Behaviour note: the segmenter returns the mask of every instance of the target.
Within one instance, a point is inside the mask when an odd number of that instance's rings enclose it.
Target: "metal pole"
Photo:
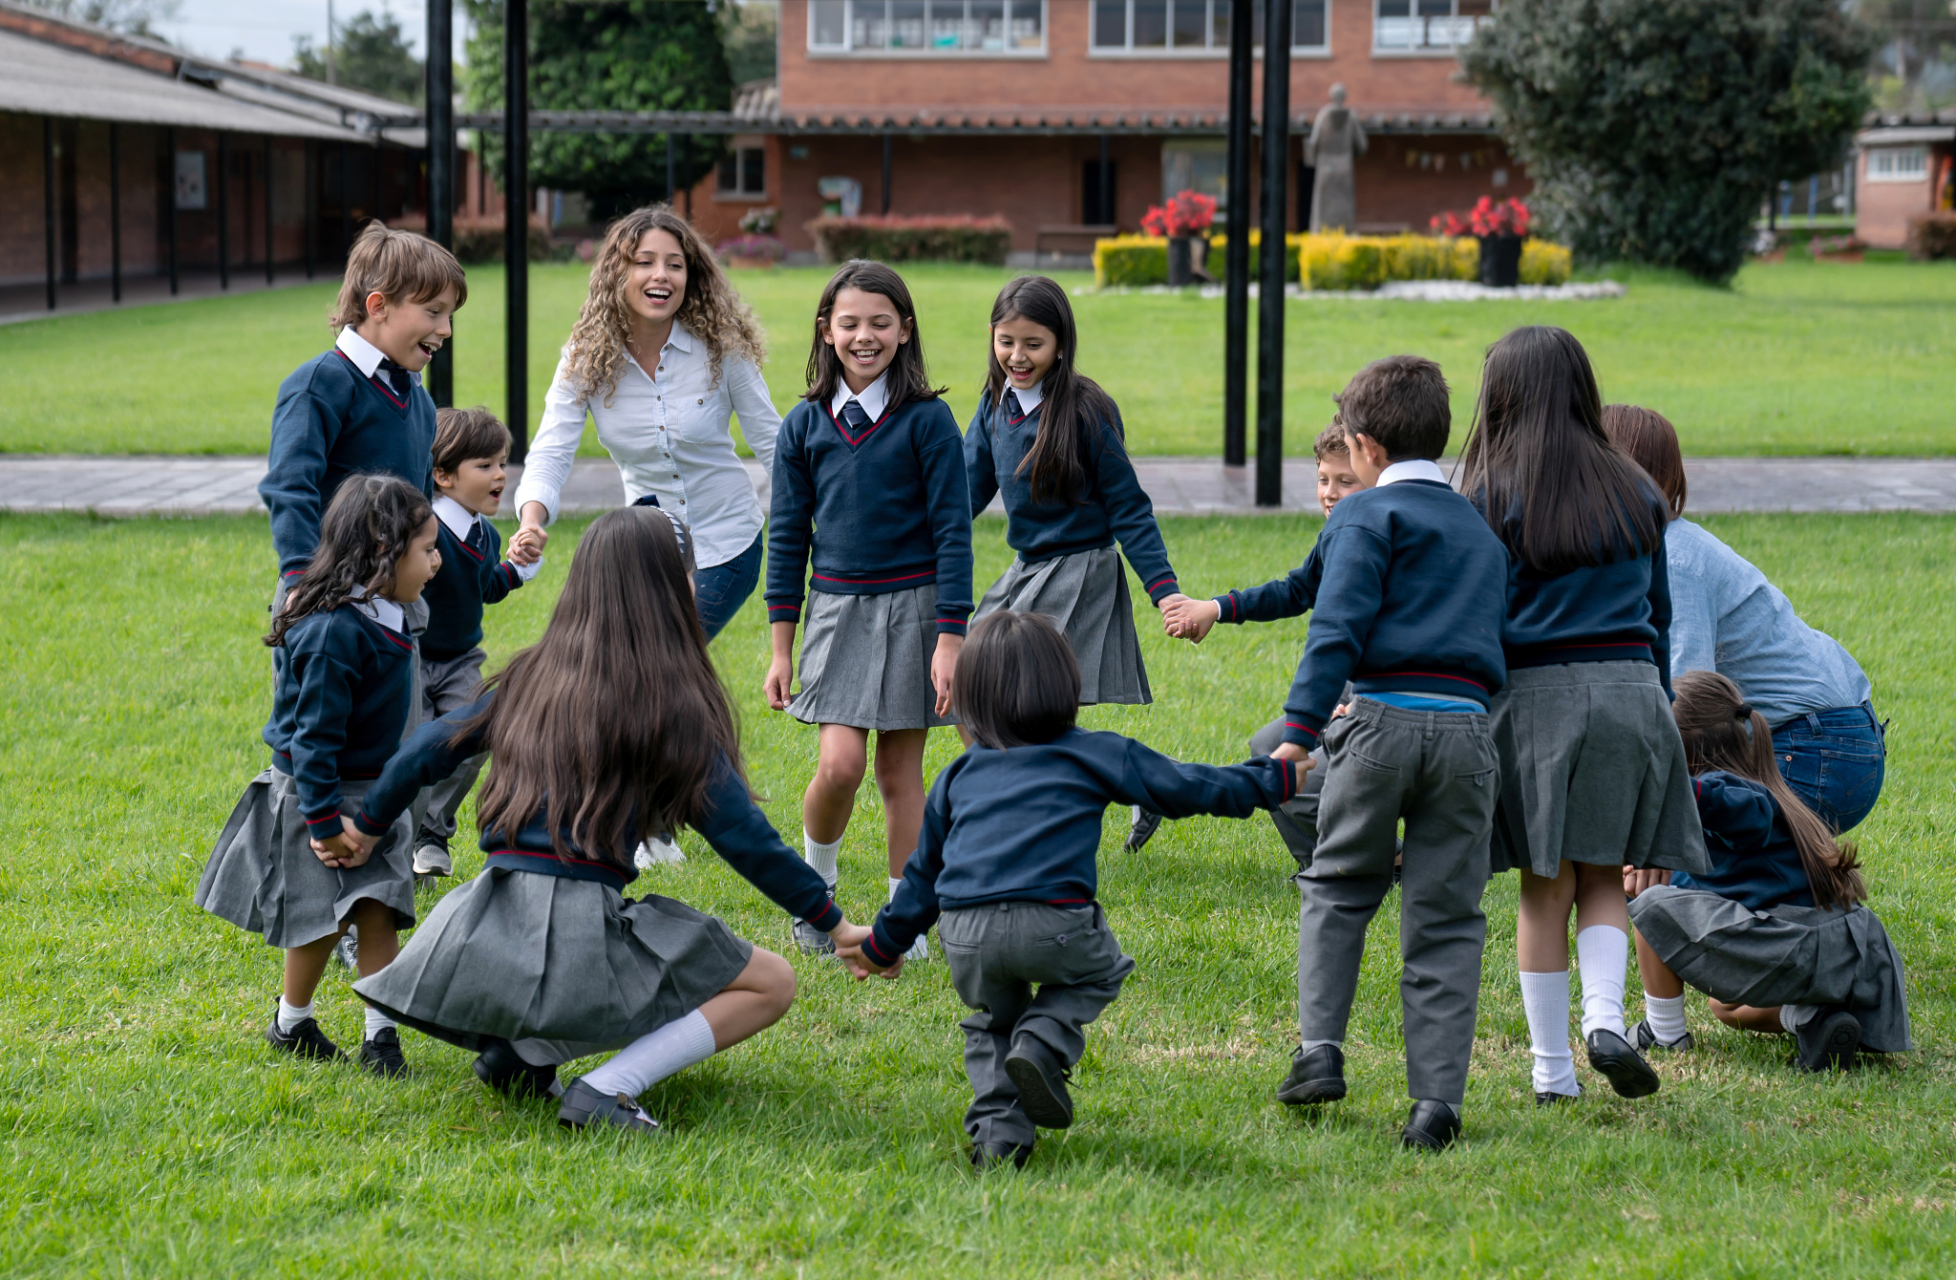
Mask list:
[[[1098,201],[1100,215],[1099,222],[1104,225],[1119,225],[1113,206],[1113,184],[1111,166],[1111,140],[1108,134],[1102,133],[1099,140]]]
[[[349,173],[349,151],[347,145],[343,143],[338,148],[339,168],[340,246],[340,254],[343,264],[350,255],[350,247],[352,242]]]
[[[177,134],[173,127],[166,130],[166,175],[163,195],[166,214],[169,284],[170,293],[173,297],[178,295],[180,282],[179,261],[179,222],[176,199]]]
[[[1283,365],[1289,133],[1289,58],[1292,0],[1265,0],[1263,137],[1258,356],[1256,502],[1258,506],[1281,506],[1283,433]]]
[[[427,0],[426,111],[428,159],[427,235],[439,245],[452,251],[455,196],[455,136],[453,108],[452,0]],[[429,367],[427,381],[430,394],[438,408],[453,406],[453,337],[437,351]]]
[[[377,140],[370,153],[371,179],[370,221],[385,221],[384,212],[384,174],[383,170],[384,152]]]
[[[506,320],[506,382],[507,404],[505,422],[512,435],[511,461],[521,462],[527,453],[527,236],[529,212],[528,145],[528,99],[527,0],[505,0],[504,81]]]
[[[217,140],[217,182],[216,186],[219,277],[221,290],[228,290],[229,278],[228,203],[228,135],[220,130]]]
[[[122,246],[120,202],[120,146],[119,127],[116,122],[110,122],[108,128],[110,176],[110,230],[112,301],[119,303],[122,297]]]
[[[670,206],[677,206],[677,170],[676,135],[669,130],[665,138],[665,202]]]
[[[891,212],[891,193],[893,158],[893,136],[886,132],[882,136],[881,171],[881,213],[886,216]]]
[[[314,279],[316,264],[316,250],[318,215],[319,153],[312,139],[303,142],[304,183],[303,200],[304,212],[303,235],[304,276],[309,280]]]
[[[47,309],[54,310],[57,304],[57,245],[54,123],[52,117],[44,117],[44,189],[46,288]]]
[[[1249,249],[1251,170],[1253,143],[1253,4],[1239,0],[1230,10],[1230,31],[1225,282],[1226,286],[1225,313],[1224,465],[1239,467],[1246,464],[1247,411]]]
[[[275,162],[274,139],[270,134],[265,136],[263,150],[263,181],[265,248],[265,279],[268,286],[274,283],[275,261],[275,227],[274,210]]]

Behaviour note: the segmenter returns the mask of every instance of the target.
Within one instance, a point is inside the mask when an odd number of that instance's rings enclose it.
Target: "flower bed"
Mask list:
[[[804,223],[823,262],[839,262],[857,258],[888,262],[917,261],[945,261],[1003,265],[1011,245],[1012,225],[999,216],[981,219],[965,216],[865,216],[850,218],[824,216]],[[1166,278],[1165,256],[1161,274]]]
[[[1405,234],[1387,237],[1297,234],[1286,237],[1286,280],[1321,290],[1370,290],[1387,281],[1439,279],[1476,280],[1479,268],[1479,244],[1472,236],[1446,237]],[[1166,238],[1130,234],[1097,241],[1093,255],[1097,288],[1157,286],[1167,281]],[[1568,248],[1531,238],[1522,246],[1521,281],[1531,285],[1559,285],[1569,280],[1573,264]],[[1211,272],[1217,274],[1226,250],[1226,236],[1211,240]],[[1250,233],[1250,278],[1257,279],[1261,235]]]

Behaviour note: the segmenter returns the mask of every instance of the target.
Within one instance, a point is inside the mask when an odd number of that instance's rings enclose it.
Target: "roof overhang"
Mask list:
[[[946,113],[758,115],[724,112],[531,111],[529,131],[662,134],[668,132],[700,135],[771,134],[786,136],[914,135],[921,136],[1055,136],[1076,135],[1223,136],[1229,127],[1226,114],[1216,112]],[[1378,113],[1360,118],[1369,134],[1488,135],[1495,132],[1491,115],[1475,113]],[[458,113],[456,126],[494,132],[503,129],[502,112]],[[1291,132],[1308,133],[1314,111],[1292,116]],[[388,125],[419,125],[420,114],[404,114],[381,121]]]
[[[1865,130],[1855,136],[1855,145],[1862,147],[1919,144],[1956,141],[1956,124],[1944,125],[1913,125],[1882,127]]]

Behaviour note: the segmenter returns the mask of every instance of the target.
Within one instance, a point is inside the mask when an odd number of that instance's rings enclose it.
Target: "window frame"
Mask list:
[[[711,199],[717,201],[747,203],[764,202],[768,199],[767,184],[767,165],[764,139],[759,136],[745,135],[730,139],[727,151],[715,166],[715,184]],[[761,191],[746,190],[742,185],[745,175],[744,153],[752,151],[760,153]],[[719,186],[720,166],[729,160],[734,162],[735,186],[732,190]]]
[[[1226,59],[1229,55],[1228,42],[1214,43],[1216,30],[1213,0],[1205,0],[1205,29],[1211,42],[1202,48],[1173,46],[1137,48],[1133,46],[1135,0],[1126,0],[1125,41],[1123,46],[1101,45],[1094,42],[1094,15],[1089,15],[1088,57],[1115,60],[1171,60]],[[1301,45],[1293,43],[1290,51],[1292,59],[1328,59],[1333,56],[1332,27],[1333,0],[1323,0],[1325,12],[1325,40],[1320,45]],[[1253,48],[1253,57],[1259,59],[1264,55],[1259,41]],[[1260,4],[1262,0],[1233,0],[1234,3]],[[1172,32],[1172,15],[1169,26]]]
[[[1932,169],[1928,145],[1919,144],[1877,145],[1866,148],[1868,158],[1865,168],[1865,178],[1868,183],[1889,184],[1927,183]],[[1920,167],[1903,170],[1895,167],[1881,172],[1876,168],[1877,157],[1899,159],[1904,156],[1919,157]]]
[[[1457,58],[1461,50],[1471,45],[1471,40],[1440,45],[1425,45],[1417,47],[1386,47],[1379,43],[1382,16],[1379,11],[1382,0],[1371,0],[1372,32],[1370,43],[1372,57],[1382,59]],[[1475,19],[1476,30],[1481,21],[1487,20],[1499,6],[1499,0],[1490,0],[1488,15],[1466,15]],[[1448,16],[1456,23],[1461,19],[1460,8],[1461,0],[1448,0],[1452,11]],[[1416,9],[1422,0],[1406,0],[1410,7]],[[1415,21],[1417,17],[1408,17],[1405,21]]]
[[[1050,56],[1050,23],[1049,0],[1007,0],[1006,19],[1008,30],[1014,13],[1023,6],[1038,6],[1040,42],[1037,48],[964,49],[906,48],[859,48],[847,43],[856,27],[855,6],[859,3],[867,5],[887,5],[890,0],[810,0],[807,6],[806,53],[812,59],[921,60],[1043,60]],[[816,8],[824,2],[843,5],[844,44],[816,44]],[[964,0],[968,25],[971,0]],[[925,20],[928,29],[929,11],[927,7]],[[886,19],[886,26],[893,28],[895,24]]]

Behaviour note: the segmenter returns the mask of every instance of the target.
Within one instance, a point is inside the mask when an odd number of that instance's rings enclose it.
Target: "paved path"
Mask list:
[[[89,511],[110,516],[242,513],[262,510],[255,490],[265,465],[260,457],[94,457],[0,454],[0,511]],[[1956,459],[1829,458],[1703,458],[1687,462],[1692,513],[1761,511],[1842,512],[1905,511],[1956,513]],[[1137,458],[1139,478],[1161,514],[1254,514],[1254,468],[1227,469],[1211,458]],[[616,468],[605,459],[580,459],[563,494],[566,511],[591,514],[620,504],[623,496]],[[1308,459],[1290,459],[1284,467],[1284,510],[1315,510],[1314,468]],[[752,460],[748,467],[765,497],[767,478]]]

